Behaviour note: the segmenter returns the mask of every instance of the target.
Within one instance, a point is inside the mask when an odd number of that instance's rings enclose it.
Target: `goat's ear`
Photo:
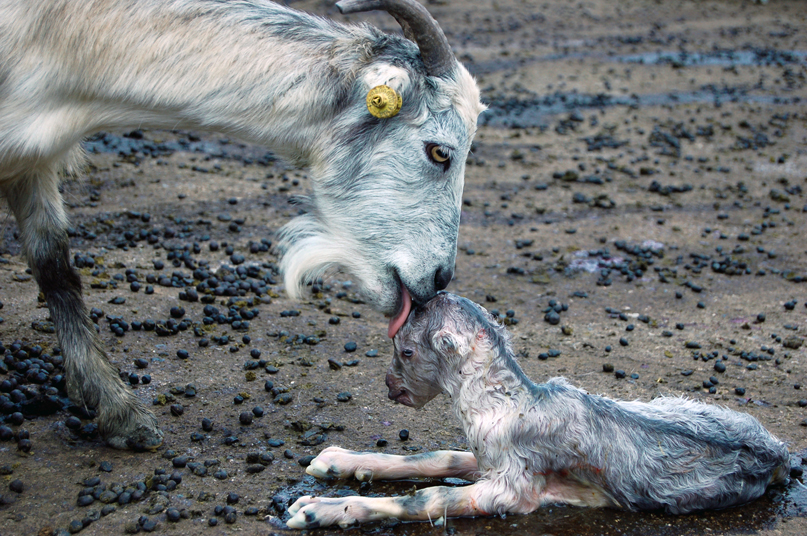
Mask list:
[[[432,339],[432,345],[435,350],[444,355],[450,355],[452,354],[463,355],[467,354],[468,350],[467,342],[465,341],[454,332],[447,330],[443,330],[436,332]]]
[[[409,74],[405,69],[385,63],[378,63],[369,67],[362,77],[362,79],[368,91],[373,88],[382,85],[388,86],[400,95],[405,94],[411,82]]]

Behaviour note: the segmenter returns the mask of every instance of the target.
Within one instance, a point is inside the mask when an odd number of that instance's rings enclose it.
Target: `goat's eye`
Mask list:
[[[446,148],[434,143],[426,143],[426,151],[427,155],[432,162],[443,167],[445,171],[450,167],[450,153]]]
[[[407,348],[407,349],[402,350],[402,352],[401,352],[403,356],[408,358],[412,357],[414,353],[413,350]]]

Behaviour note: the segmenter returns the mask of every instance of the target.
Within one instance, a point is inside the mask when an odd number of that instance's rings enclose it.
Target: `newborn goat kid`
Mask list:
[[[474,453],[441,451],[406,457],[327,448],[311,463],[306,472],[320,478],[393,479],[415,477],[457,477],[476,481],[465,487],[431,487],[407,496],[384,498],[351,497],[329,498],[302,497],[291,508],[290,528],[311,528],[337,524],[342,526],[390,517],[408,520],[530,512],[547,503],[640,510],[662,510],[674,514],[739,505],[760,497],[770,483],[787,483],[790,457],[784,444],[765,430],[752,416],[682,398],[660,397],[648,403],[616,401],[588,394],[557,377],[540,386],[529,380],[516,362],[505,330],[481,307],[466,299],[443,293],[414,312],[394,339],[395,353],[387,378],[390,399],[419,409],[442,391],[449,395]]]

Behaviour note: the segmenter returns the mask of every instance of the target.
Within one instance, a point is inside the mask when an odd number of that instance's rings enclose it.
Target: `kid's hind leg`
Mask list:
[[[31,172],[13,180],[4,182],[0,188],[17,220],[23,251],[48,305],[64,355],[68,392],[74,403],[97,408],[99,431],[109,445],[116,448],[155,449],[162,443],[163,433],[159,430],[155,417],[123,382],[103,351],[81,295],[81,283],[79,273],[70,265],[66,215],[63,206],[56,173],[49,169],[44,172]]]

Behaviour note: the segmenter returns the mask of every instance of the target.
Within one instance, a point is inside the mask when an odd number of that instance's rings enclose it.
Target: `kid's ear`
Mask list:
[[[452,354],[465,355],[469,349],[467,343],[454,332],[447,330],[442,330],[434,334],[432,341],[433,348],[442,354]]]

